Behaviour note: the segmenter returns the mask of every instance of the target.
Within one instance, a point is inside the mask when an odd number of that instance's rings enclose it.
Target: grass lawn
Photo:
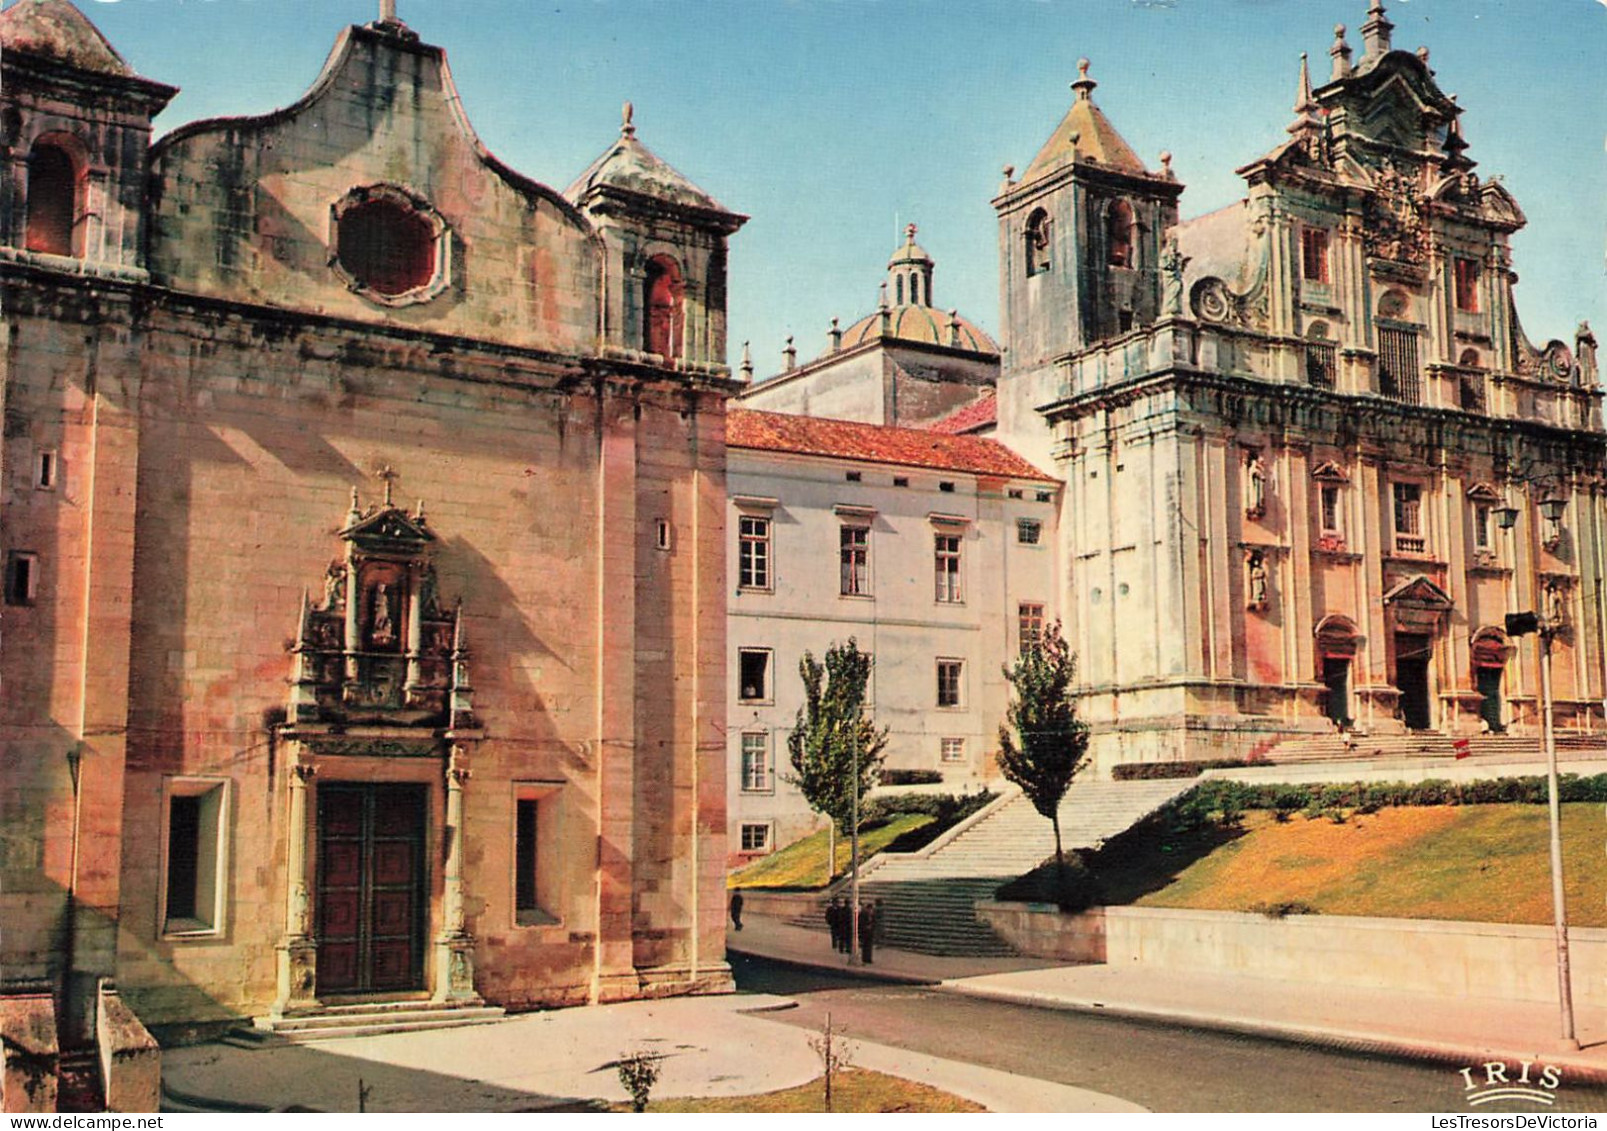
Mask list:
[[[790,888],[817,889],[827,886],[827,830],[823,829],[730,874],[728,888]],[[936,818],[925,814],[896,814],[884,823],[862,826],[860,836],[861,858],[867,859],[904,837],[932,824]],[[847,837],[837,837],[835,876],[845,873],[850,863],[851,847]]]
[[[1368,815],[1348,815],[1344,823],[1298,815],[1280,824],[1267,812],[1247,813],[1242,830],[1208,829],[1186,837],[1156,835],[1121,839],[1089,860],[1108,904],[1242,911],[1285,902],[1305,904],[1324,914],[1538,924],[1551,923],[1547,808],[1542,804],[1495,804],[1454,807],[1390,807]],[[1607,926],[1607,857],[1602,848],[1607,829],[1600,804],[1572,803],[1562,805],[1564,870],[1570,924],[1593,927]]]
[[[853,1069],[839,1074],[833,1083],[833,1112],[873,1113],[892,1112],[929,1113],[981,1112],[987,1110],[979,1105],[929,1086],[867,1070]],[[678,1099],[649,1103],[647,1112],[754,1112],[824,1112],[824,1078],[818,1078],[806,1085],[780,1091],[749,1096]],[[629,1111],[631,1106],[615,1104],[614,1111]]]

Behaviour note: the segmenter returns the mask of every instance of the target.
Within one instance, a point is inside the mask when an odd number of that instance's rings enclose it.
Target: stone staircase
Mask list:
[[[236,1030],[237,1038],[246,1039],[270,1035],[298,1042],[377,1035],[387,1033],[410,1032],[488,1023],[500,1020],[506,1013],[501,1007],[480,1005],[474,1006],[426,1001],[400,1001],[329,1006],[312,1013],[254,1018],[254,1030]]]
[[[1345,735],[1331,734],[1290,739],[1271,748],[1264,756],[1266,761],[1275,764],[1292,764],[1370,759],[1456,758],[1455,737],[1436,733],[1413,733],[1403,735],[1355,736],[1349,742]],[[1482,734],[1467,737],[1469,757],[1494,763],[1539,760],[1544,757],[1540,737],[1531,735]],[[1607,736],[1570,735],[1556,737],[1557,752],[1572,761],[1597,757],[1607,758]]]
[[[1053,829],[1023,794],[1011,792],[918,853],[880,855],[861,874],[861,901],[882,900],[884,945],[919,953],[971,957],[1008,956],[1015,952],[973,914],[976,901],[990,899],[1001,884],[1032,869],[1054,855]],[[1127,828],[1194,784],[1194,778],[1136,782],[1075,782],[1060,810],[1064,849],[1092,848]],[[829,898],[849,891],[845,880],[811,903],[790,921],[796,925],[824,931],[824,908]]]

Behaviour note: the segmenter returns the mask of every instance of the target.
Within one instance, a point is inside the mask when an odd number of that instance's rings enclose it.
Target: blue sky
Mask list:
[[[1185,185],[1183,216],[1206,213],[1243,195],[1234,169],[1279,144],[1290,119],[1300,52],[1309,52],[1317,81],[1327,76],[1334,23],[1345,23],[1358,58],[1368,0],[397,0],[400,16],[426,40],[445,47],[468,114],[488,147],[525,173],[560,189],[614,138],[622,100],[634,101],[639,135],[656,152],[751,223],[733,239],[730,297],[732,361],[749,338],[761,376],[778,368],[785,335],[795,334],[801,359],[821,353],[831,317],[847,323],[870,310],[902,224],[914,220],[937,265],[935,300],[997,329],[997,232],[990,203],[1005,163],[1024,168],[1066,110],[1079,56],[1091,58],[1096,101],[1151,168],[1165,148]],[[1532,339],[1569,338],[1581,317],[1607,331],[1607,166],[1603,145],[1607,122],[1607,0],[1396,0],[1388,5],[1397,48],[1428,46],[1441,85],[1465,106],[1464,131],[1482,176],[1502,174],[1531,221],[1514,240],[1520,314]],[[314,79],[341,26],[375,18],[379,0],[77,0],[139,72],[184,88],[157,124],[161,131],[202,116],[262,112],[294,100]]]

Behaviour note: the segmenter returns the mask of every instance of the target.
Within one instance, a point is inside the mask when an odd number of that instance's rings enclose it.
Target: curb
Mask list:
[[[1037,1008],[1120,1017],[1134,1020],[1186,1025],[1253,1036],[1285,1043],[1312,1044],[1400,1060],[1448,1064],[1459,1067],[1493,1058],[1541,1063],[1566,1069],[1574,1079],[1594,1083],[1607,1082],[1607,1064],[1577,1059],[1570,1050],[1558,1053],[1424,1039],[1385,1036],[1376,1033],[1192,1011],[1183,1008],[1146,1006],[1074,998],[1033,991],[1014,990],[950,980],[936,983],[941,992]]]
[[[850,978],[869,982],[892,983],[921,986],[940,986],[944,984],[943,979],[936,977],[907,974],[884,969],[868,969],[863,966],[834,965],[753,950],[746,950],[731,944],[728,938],[726,954],[761,960],[781,966]]]

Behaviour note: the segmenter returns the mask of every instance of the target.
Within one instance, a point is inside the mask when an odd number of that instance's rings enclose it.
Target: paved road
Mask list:
[[[792,996],[800,1008],[766,1015],[777,1022],[818,1029],[827,1014],[851,1036],[1103,1092],[1161,1111],[1373,1111],[1498,1113],[1599,1112],[1607,1109],[1607,1086],[1563,1083],[1551,1108],[1528,1102],[1497,1102],[1471,1108],[1464,1099],[1464,1080],[1454,1067],[1398,1061],[1365,1054],[1186,1027],[1026,1007],[965,998],[926,988],[865,982],[734,955],[733,966],[740,989]]]

